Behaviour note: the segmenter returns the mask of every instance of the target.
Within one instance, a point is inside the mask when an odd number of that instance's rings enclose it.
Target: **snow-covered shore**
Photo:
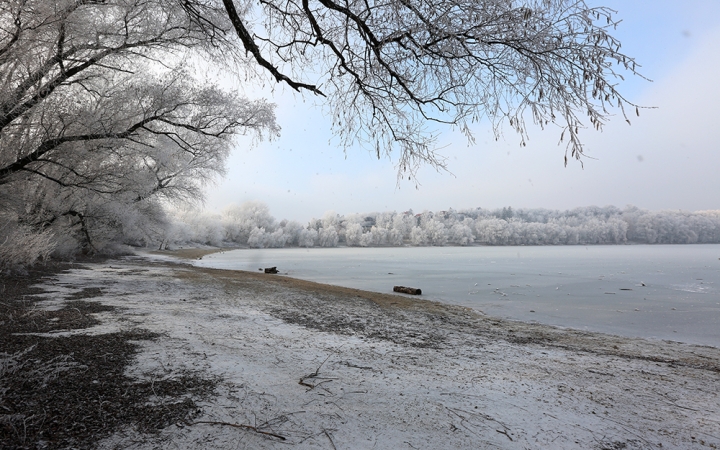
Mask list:
[[[188,374],[219,380],[214,397],[196,400],[202,415],[146,436],[131,428],[100,442],[100,448],[274,448],[292,444],[298,448],[427,448],[437,449],[454,448],[591,448],[595,449],[646,448],[720,448],[720,348],[603,335],[495,319],[465,309],[402,296],[371,293],[264,274],[196,268],[183,264],[132,257],[87,265],[59,274],[54,282],[44,283],[45,308],[61,308],[65,297],[88,288],[100,289],[91,301],[117,307],[95,315],[102,323],[91,328],[51,334],[96,334],[140,328],[161,335],[158,339],[145,341],[129,374],[139,380],[165,380]],[[172,402],[178,399],[156,396],[147,402]]]

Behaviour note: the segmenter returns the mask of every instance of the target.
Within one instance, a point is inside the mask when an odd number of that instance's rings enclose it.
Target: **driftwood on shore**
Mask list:
[[[421,295],[422,293],[421,289],[417,288],[408,287],[402,286],[394,286],[393,289],[394,292],[398,292],[413,295]]]

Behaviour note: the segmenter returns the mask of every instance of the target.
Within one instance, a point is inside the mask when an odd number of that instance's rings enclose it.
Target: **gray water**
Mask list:
[[[205,256],[197,266],[256,271],[260,268],[277,266],[281,273],[296,278],[378,292],[391,292],[394,284],[422,288],[423,298],[474,308],[493,316],[627,336],[669,340],[716,346],[720,346],[720,245],[628,245],[624,246],[464,247],[443,247],[243,249]]]

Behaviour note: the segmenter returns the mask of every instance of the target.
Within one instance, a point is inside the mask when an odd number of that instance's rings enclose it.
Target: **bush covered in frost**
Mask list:
[[[53,233],[49,230],[37,232],[26,226],[18,225],[16,221],[12,220],[4,220],[0,215],[0,273],[10,270],[17,270],[33,264],[38,261],[42,261],[46,260],[55,248],[56,244]]]

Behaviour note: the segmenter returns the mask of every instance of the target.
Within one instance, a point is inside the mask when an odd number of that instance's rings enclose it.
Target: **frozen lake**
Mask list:
[[[242,249],[209,255],[196,262],[198,266],[255,271],[262,267],[277,266],[281,273],[297,278],[379,292],[391,292],[394,284],[422,288],[423,298],[475,308],[493,316],[615,334],[720,346],[720,245],[628,245],[623,246],[451,247],[336,248]]]

